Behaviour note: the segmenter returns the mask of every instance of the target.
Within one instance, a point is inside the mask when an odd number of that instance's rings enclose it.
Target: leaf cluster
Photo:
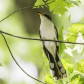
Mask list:
[[[2,66],[2,64],[0,62],[0,66]]]
[[[67,78],[65,78],[61,80],[56,80],[56,82],[50,74],[49,69],[49,63],[47,59],[46,59],[44,55],[42,56],[44,57],[46,61],[45,62],[46,65],[45,66],[48,71],[45,75],[44,80],[46,83],[51,84],[84,84],[84,60],[81,61],[81,63],[77,62],[76,61],[76,66],[66,59],[64,59],[62,58],[61,60],[63,64],[65,69],[66,69],[67,73]],[[64,13],[68,11],[68,8],[73,7],[75,5],[77,5],[78,6],[80,2],[80,0],[72,1],[74,0],[37,0],[34,6],[38,6],[38,8],[40,7],[44,8],[44,6],[48,7],[51,13],[52,12],[53,14],[57,14],[56,13],[61,16],[63,16]],[[66,37],[65,41],[72,42],[80,42],[80,41],[84,42],[84,35],[83,37],[84,31],[83,32],[84,28],[84,24],[78,23],[76,24],[72,24],[72,27],[68,28],[69,33],[65,35],[67,36]],[[59,43],[59,54],[61,58],[61,54],[66,53],[64,50],[68,48],[67,47],[70,49],[72,47],[68,45],[68,47],[67,45],[63,43]],[[82,53],[83,51],[83,46],[81,46],[75,45],[74,48],[69,52],[71,52],[77,49],[77,53]],[[63,32],[63,27],[59,28],[59,40],[64,41]],[[70,17],[69,15],[69,19],[70,21]],[[67,56],[70,55],[69,53]]]
[[[69,10],[67,9],[74,6],[72,5],[77,5],[78,6],[80,2],[81,1],[76,0],[78,1],[68,0],[44,0],[46,1],[42,0],[37,0],[34,6],[38,6],[37,8],[41,7],[44,8],[44,6],[49,7],[49,10],[54,12],[53,13],[53,14],[57,14],[56,13],[60,15],[62,15]],[[37,7],[33,7],[35,8]]]

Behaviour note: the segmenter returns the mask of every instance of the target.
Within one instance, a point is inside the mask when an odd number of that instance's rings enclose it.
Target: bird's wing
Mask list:
[[[67,73],[66,72],[60,59],[58,55],[59,53],[59,44],[60,43],[56,42],[56,48],[57,52],[56,50],[56,55],[55,59],[57,64],[60,71],[64,78],[65,77],[66,78],[67,77]],[[58,41],[58,31],[56,27],[55,28],[55,24],[54,26],[55,30],[57,39]]]
[[[58,31],[55,25],[54,24],[54,28],[56,35],[56,39],[54,40],[58,40]],[[59,42],[56,42],[56,48],[58,54],[59,52]]]
[[[55,25],[54,25],[56,36],[57,40],[58,38],[58,31]]]
[[[64,75],[66,76],[66,72],[61,62],[59,56],[58,58],[57,50],[56,52],[56,56],[54,57],[48,50],[45,46],[44,43],[44,41],[42,41],[43,49],[45,53],[45,54],[49,61],[49,65],[51,70],[49,71],[51,71],[51,75],[56,79],[58,80],[63,78],[63,74]],[[41,36],[41,32],[39,31],[40,38],[42,39]],[[56,51],[58,48],[58,46],[55,47],[57,48]]]

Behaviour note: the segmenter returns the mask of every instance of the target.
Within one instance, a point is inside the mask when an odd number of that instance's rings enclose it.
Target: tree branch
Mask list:
[[[31,38],[27,38],[14,35],[1,31],[0,32],[10,36],[22,39],[31,40],[43,41],[47,41],[56,42],[64,43],[73,44],[77,44],[84,45],[84,43],[80,43],[72,42],[61,41],[57,40],[52,40],[48,39],[50,40],[42,39]]]
[[[33,6],[29,6],[21,8],[13,12],[6,17],[1,20],[0,21],[1,23],[3,21],[15,13],[24,9],[36,7],[39,7],[47,5],[53,2],[54,2],[54,0],[48,3],[42,4],[44,5]]]
[[[19,68],[29,77],[35,80],[44,84],[48,84],[46,83],[45,83],[29,75],[19,64],[14,57],[10,49],[5,37],[2,33],[1,31],[1,34],[3,37],[8,49],[11,55],[11,56]]]

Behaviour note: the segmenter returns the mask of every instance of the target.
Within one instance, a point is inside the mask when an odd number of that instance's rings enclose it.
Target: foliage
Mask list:
[[[65,78],[61,80],[56,80],[56,82],[50,74],[49,71],[46,73],[44,79],[45,82],[51,84],[84,84],[84,60],[82,57],[81,63],[76,61],[76,59],[74,59],[75,56],[73,54],[72,56],[72,57],[76,63],[74,65],[74,62],[73,64],[71,60],[67,60],[68,56],[66,59],[62,58],[61,60],[67,72],[67,78]],[[78,6],[80,2],[80,0],[72,1],[74,0],[47,0],[49,1],[45,0],[46,1],[41,0],[37,0],[35,4],[35,6],[41,5],[48,3],[47,5],[50,8],[48,9],[54,13],[52,14],[56,14],[57,13],[59,15],[64,16],[62,15],[69,10],[67,9],[75,5]],[[78,24],[71,24],[73,25],[69,28],[68,29],[69,33],[67,34],[66,34],[65,38],[66,37],[65,41],[72,42],[78,42],[82,43],[80,42],[84,43],[84,24],[80,23],[76,23]],[[59,53],[60,57],[62,53],[63,54],[65,55],[66,51],[65,53],[65,49],[69,49],[67,53],[68,53],[68,55],[66,56],[71,55],[71,54],[69,54],[70,52],[72,52],[70,53],[74,54],[74,53],[77,49],[77,53],[82,54],[83,54],[84,46],[82,45],[80,45],[76,44],[71,46],[70,44],[59,43]],[[62,27],[60,28],[59,29],[59,40],[60,40],[64,41],[63,34],[63,27]],[[47,59],[46,60],[46,66],[49,66]],[[69,15],[68,19],[70,22],[71,15]],[[47,67],[48,69],[49,70],[49,67]],[[43,5],[45,6],[46,6],[46,5]],[[69,50],[72,50],[70,51]],[[44,57],[45,59],[45,56]]]
[[[84,73],[84,58],[83,60],[82,58],[81,63],[76,62],[78,63],[76,64],[77,66],[77,70],[81,72],[82,73]]]
[[[72,27],[71,27],[67,29],[71,32],[67,34],[66,33],[66,38],[67,36],[66,41],[75,42],[77,38],[79,33],[80,33],[84,34],[84,24],[80,23],[76,24],[72,24]],[[80,36],[81,36],[81,35],[80,34]],[[84,36],[83,37],[84,39]]]
[[[49,63],[45,55],[44,54],[43,52],[43,56],[45,60],[44,72],[45,76],[44,78],[44,82],[51,84],[84,84],[84,58],[82,58],[81,62],[78,60],[77,61],[76,60],[74,57],[78,57],[74,55],[74,53],[74,52],[78,54],[79,56],[79,58],[83,56],[80,56],[80,54],[83,55],[84,53],[83,54],[84,46],[82,45],[80,45],[76,44],[71,46],[70,44],[59,43],[59,56],[62,57],[61,60],[65,69],[66,69],[67,73],[67,78],[63,78],[62,80],[54,80],[52,76],[50,74],[49,69],[50,71],[49,67]],[[72,0],[37,0],[34,6],[38,6],[39,7],[35,7],[33,8],[37,8],[41,7],[44,8],[44,6],[49,7],[50,12],[54,13],[52,14],[57,14],[61,16],[63,16],[66,11],[67,13],[68,9],[69,8],[74,6],[74,5],[78,6],[80,2],[80,0],[74,0],[76,1]],[[64,30],[63,26],[59,28],[59,40],[63,41],[74,42],[80,42],[84,43],[84,24],[80,23],[76,23],[78,24],[71,24],[73,25],[69,28],[68,29],[69,33],[67,35],[66,33],[66,37],[65,35],[66,39],[64,39],[63,34],[63,30]],[[36,64],[40,67],[41,64],[39,63],[41,63],[39,59],[37,62],[35,60],[36,60],[38,59],[36,58],[41,59],[39,55],[41,54],[39,53],[38,53],[38,57],[36,57],[37,56],[37,52],[34,51],[38,46],[38,50],[37,51],[39,52],[40,49],[37,42],[36,43],[37,43],[36,46],[34,41],[34,43],[32,42],[33,43],[29,42],[31,43],[23,43],[25,44],[30,44],[30,46],[28,45],[29,49],[26,49],[31,51],[31,46],[32,47],[35,49],[32,49],[32,52],[29,52],[28,51],[28,56],[24,57],[28,60],[27,61],[31,59],[33,62],[35,61]],[[72,57],[74,60],[74,62],[75,60],[76,62],[76,66],[73,62],[72,64],[72,60],[68,60],[67,58],[70,58],[68,57],[72,55],[68,53],[70,53],[70,51],[73,55]],[[69,14],[68,20],[70,21],[71,14],[70,16]],[[69,52],[68,51],[66,55],[65,49],[67,49]],[[64,55],[68,56],[66,58],[66,59],[61,56],[66,56]],[[35,57],[35,59],[32,57],[32,59],[31,56],[36,56]],[[9,39],[10,43],[13,43],[10,41]],[[20,50],[20,54],[22,54],[21,52]],[[2,66],[1,62],[0,65],[1,66]],[[1,44],[1,46],[3,42],[1,41],[2,42]],[[30,53],[31,53],[32,53],[31,55]],[[29,57],[29,53],[30,55]],[[24,58],[23,56],[22,58]],[[14,42],[14,39],[13,40]],[[68,50],[69,49],[71,50]],[[8,59],[8,56],[7,57]]]
[[[49,10],[54,12],[53,13],[53,14],[58,13],[56,14],[62,15],[69,10],[67,9],[73,6],[73,5],[77,5],[77,7],[80,2],[80,1],[76,0],[78,1],[68,0],[47,0],[49,1],[45,0],[46,1],[41,0],[37,0],[34,6],[39,6],[38,7],[39,9],[40,6],[38,5],[42,5],[45,3],[48,5],[44,5],[45,6],[49,6]],[[42,8],[44,7],[42,6],[41,6]],[[50,2],[51,2],[52,3],[50,3]],[[36,7],[34,7],[34,8],[35,8]],[[48,3],[49,3],[49,4],[48,4]]]
[[[2,66],[2,64],[0,62],[0,66]]]
[[[59,43],[59,55],[60,57],[63,52],[65,48],[66,50],[66,45],[63,43]],[[60,29],[59,27],[59,34],[58,37],[59,35],[59,40],[63,41],[64,37],[63,39],[63,25]]]
[[[81,61],[81,63],[77,63],[76,71],[75,68],[73,71],[73,67],[74,65],[69,62],[69,61],[65,59],[61,59],[62,62],[65,67],[65,68],[67,72],[68,77],[61,80],[59,80],[55,81],[52,76],[51,76],[49,72],[45,75],[44,80],[46,83],[53,84],[83,84],[84,82],[84,73],[83,75],[84,71],[84,60]]]
[[[53,78],[50,74],[51,73],[47,73],[45,76],[44,81],[47,83],[51,84],[55,84],[55,82]]]
[[[72,27],[71,27],[67,29],[71,32],[67,34],[66,35],[66,41],[72,42],[76,42],[83,43],[84,42],[83,38],[84,40],[84,34],[83,36],[84,32],[84,24],[80,23],[76,24],[72,24]],[[75,44],[74,49],[73,47],[73,51],[77,50],[77,52],[82,54],[84,49],[83,45],[81,45]]]
[[[38,9],[40,6],[40,5],[44,5],[45,3],[41,0],[37,0],[35,4],[35,6],[39,6]],[[43,7],[43,6],[40,7],[44,8]],[[35,8],[37,7],[33,7]]]

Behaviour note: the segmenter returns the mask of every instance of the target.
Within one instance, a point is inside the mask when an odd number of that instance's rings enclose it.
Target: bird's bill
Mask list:
[[[43,14],[39,12],[37,12],[38,14],[43,16]]]

